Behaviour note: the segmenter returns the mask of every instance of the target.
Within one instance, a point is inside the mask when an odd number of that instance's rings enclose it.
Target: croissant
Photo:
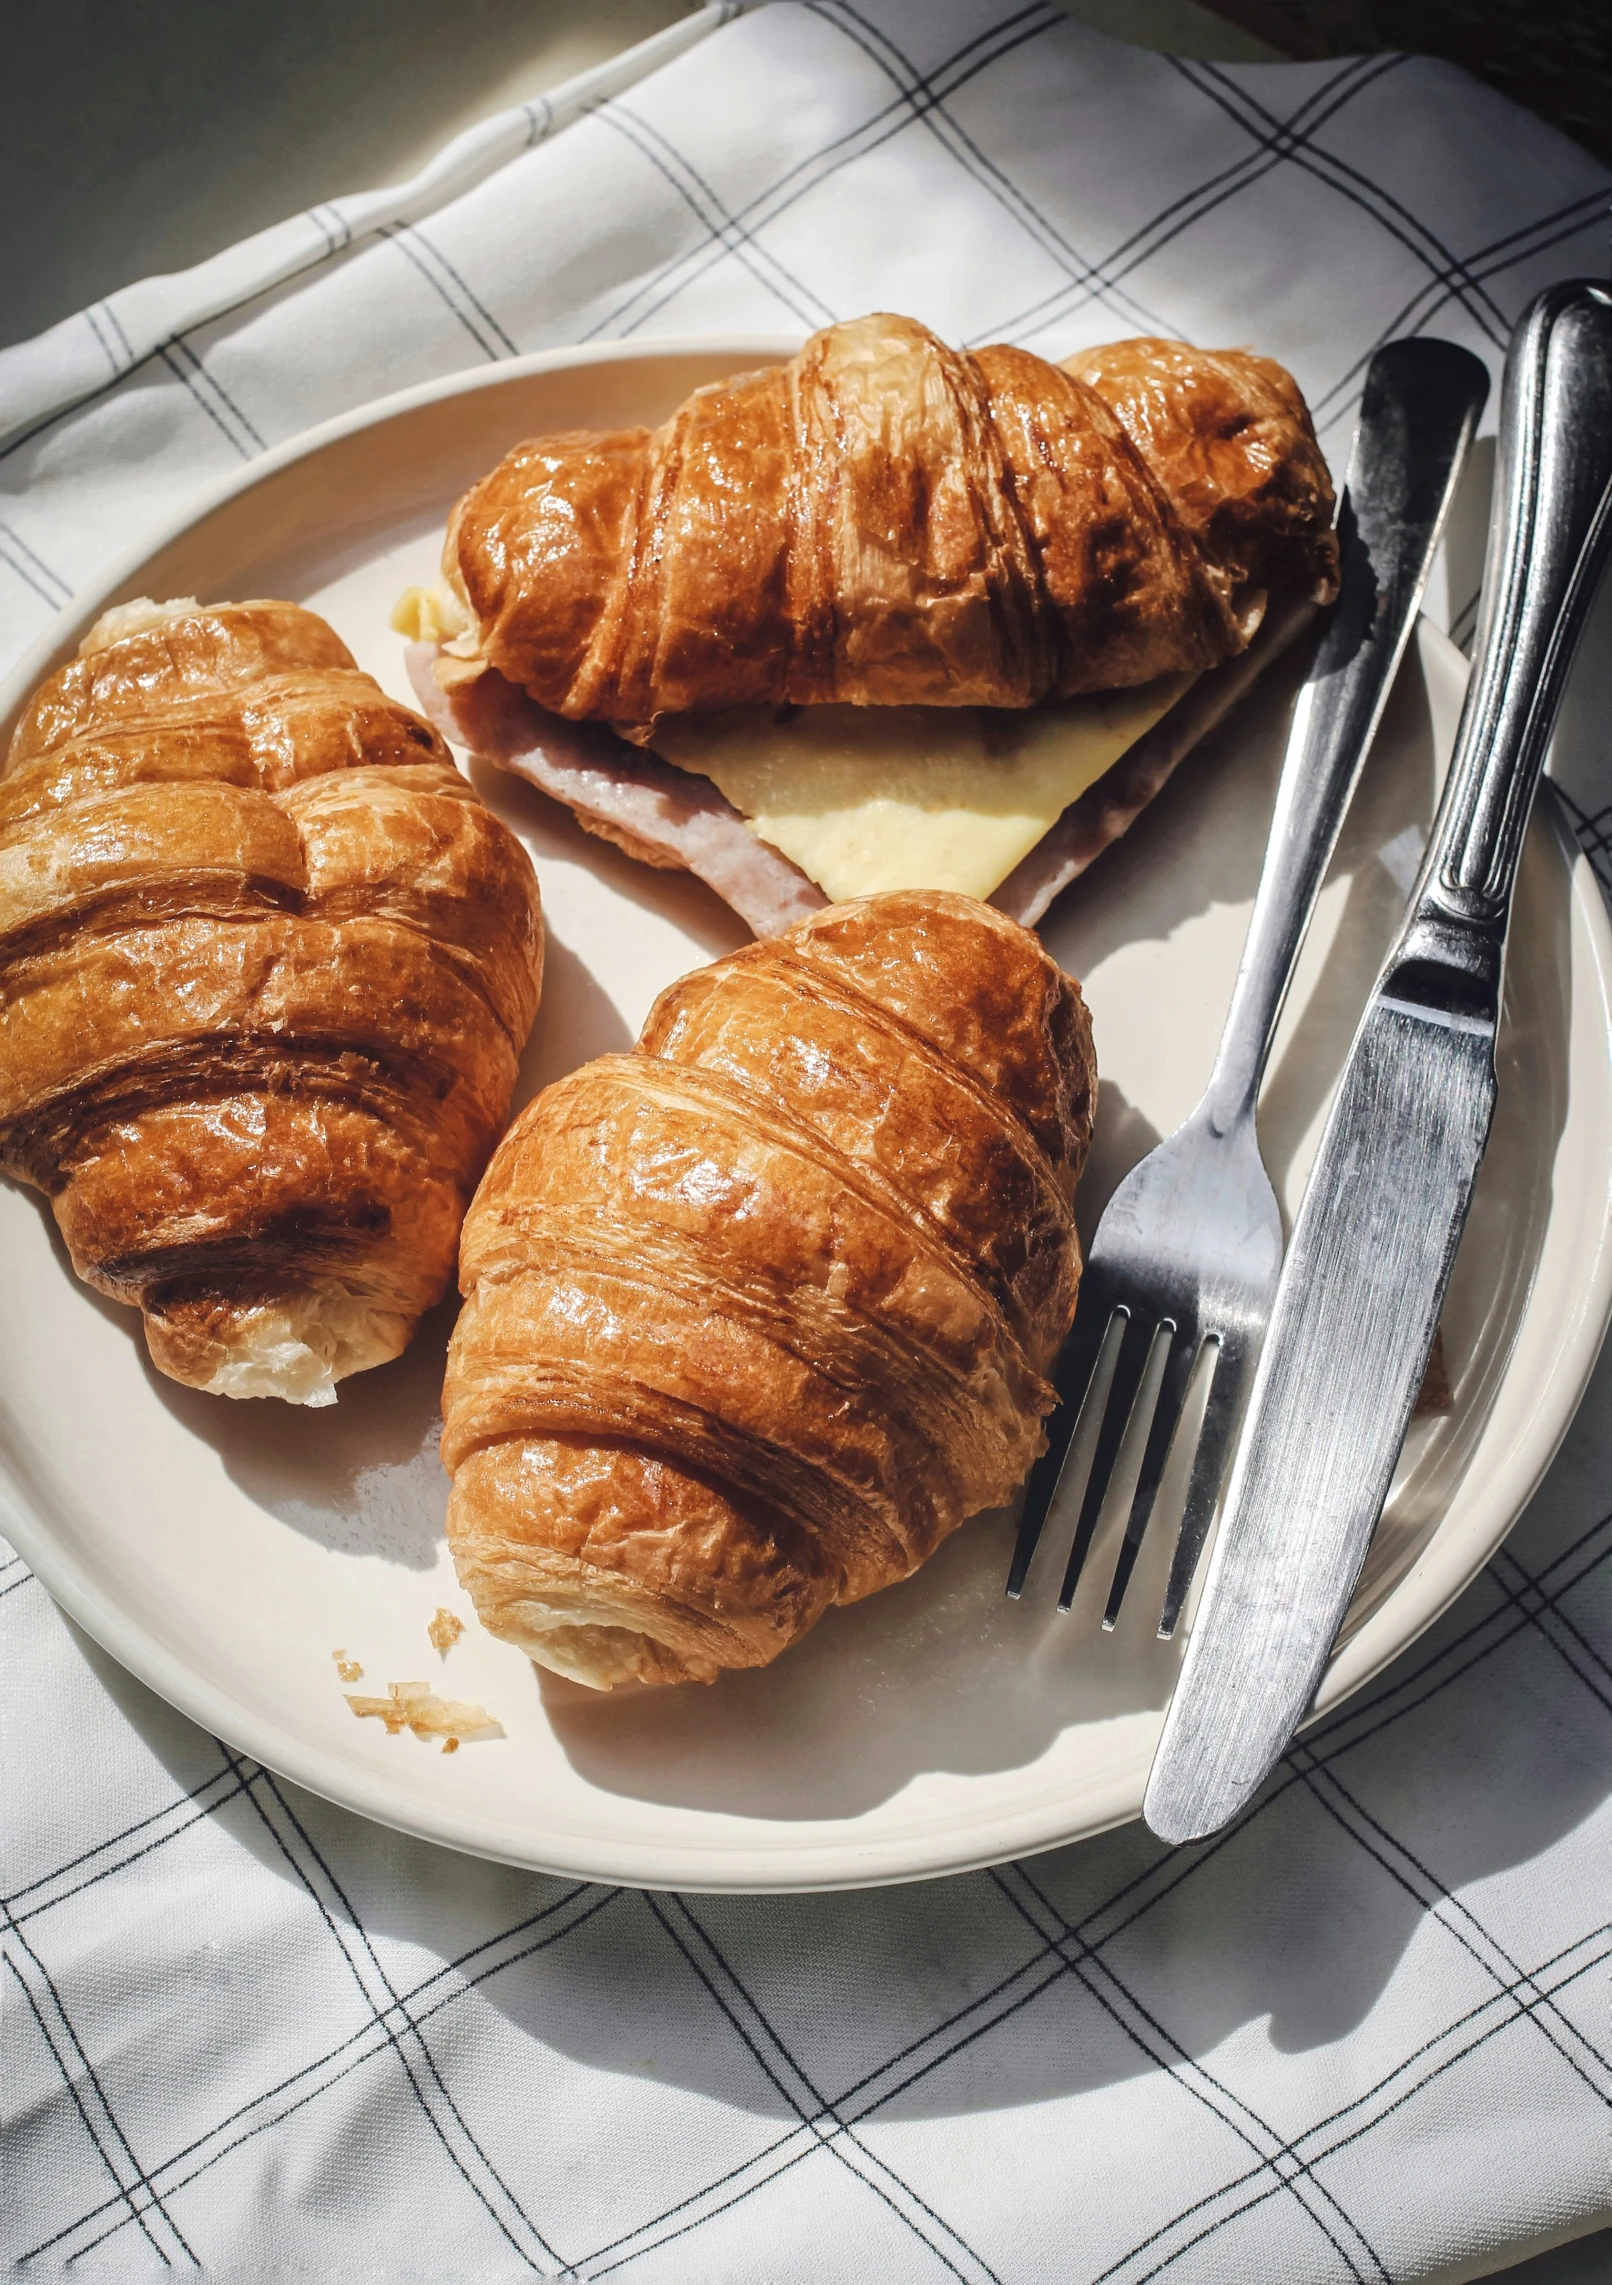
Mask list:
[[[1080,1268],[1071,1201],[1090,1135],[1096,1078],[1082,996],[1029,933],[984,904],[953,894],[894,893],[822,910],[789,934],[730,955],[676,983],[655,1003],[635,1052],[601,1057],[548,1088],[514,1121],[465,1219],[459,1274],[466,1302],[450,1347],[441,1453],[454,1479],[447,1528],[458,1571],[485,1624],[543,1665],[593,1687],[692,1680],[769,1662],[834,1605],[907,1577],[965,1517],[1008,1498],[1037,1452],[1054,1393],[1044,1377],[1072,1319]]]
[[[0,777],[0,989],[8,1044],[0,1072],[0,1166],[47,1193],[77,1273],[101,1292],[141,1309],[152,1361],[172,1378],[223,1394],[330,1403],[338,1379],[396,1355],[448,1283],[465,1205],[507,1115],[519,1053],[537,1009],[543,949],[536,882],[520,843],[485,810],[431,727],[384,695],[320,618],[288,602],[135,604],[109,614],[24,709]]]
[[[788,364],[697,389],[661,428],[543,436],[518,447],[458,504],[447,535],[443,572],[470,621],[442,664],[445,689],[491,667],[555,714],[609,721],[644,739],[660,715],[747,705],[822,704],[1026,707],[1045,697],[1114,690],[1209,668],[1246,648],[1276,594],[1331,595],[1337,580],[1331,485],[1299,389],[1282,367],[1254,354],[1140,339],[1085,353],[1064,369],[1013,346],[954,352],[914,320],[878,314],[819,331]]]

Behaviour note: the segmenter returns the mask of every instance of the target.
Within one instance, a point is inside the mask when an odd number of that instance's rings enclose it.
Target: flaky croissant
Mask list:
[[[142,1309],[152,1360],[172,1378],[227,1395],[332,1402],[337,1379],[397,1355],[450,1278],[463,1210],[507,1114],[519,1053],[538,1005],[542,942],[536,883],[521,845],[485,810],[430,726],[384,695],[320,618],[288,602],[213,607],[137,605],[107,615],[77,657],[38,689],[18,725],[0,779],[0,990],[7,1047],[0,1065],[0,1165],[47,1192],[77,1272],[101,1291]]]
[[[454,1478],[447,1528],[459,1572],[485,1624],[546,1666],[592,1686],[699,1679],[772,1660],[826,1610],[905,1577],[966,1517],[1009,1496],[1035,1455],[1054,1395],[1044,1376],[1071,1321],[1080,1272],[1071,1201],[1089,1140],[1096,1079],[1082,997],[1027,930],[960,895],[901,892],[822,910],[795,931],[699,969],[660,996],[635,1052],[599,1059],[551,1086],[520,1115],[496,1153],[465,1222],[460,1275],[466,1303],[450,1348],[442,1455]]]
[[[1245,649],[1274,595],[1330,597],[1336,574],[1331,485],[1299,390],[1283,368],[1254,354],[1138,339],[1083,354],[1063,369],[1014,346],[954,352],[914,320],[878,314],[824,329],[787,364],[698,389],[661,429],[551,435],[521,445],[462,499],[449,528],[443,570],[470,622],[438,669],[446,689],[492,667],[554,713],[609,721],[643,736],[661,715],[755,704],[832,702],[1007,707],[1197,673]]]

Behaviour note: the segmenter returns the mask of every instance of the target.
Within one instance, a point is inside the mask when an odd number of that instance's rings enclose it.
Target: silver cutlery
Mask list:
[[[1215,1832],[1244,1806],[1289,1743],[1319,1685],[1387,1495],[1425,1367],[1492,1117],[1504,943],[1522,840],[1575,643],[1612,542],[1612,292],[1582,282],[1549,288],[1530,307],[1512,340],[1503,387],[1497,489],[1474,670],[1435,827],[1409,907],[1352,1045],[1286,1256],[1202,1599],[1147,1788],[1144,1813],[1155,1833],[1176,1842]]]
[[[1103,1623],[1115,1624],[1202,1347],[1214,1345],[1212,1372],[1158,1634],[1172,1634],[1209,1529],[1234,1428],[1271,1308],[1283,1251],[1280,1211],[1257,1146],[1255,1105],[1272,1038],[1323,877],[1412,627],[1456,481],[1487,393],[1487,374],[1477,358],[1447,342],[1413,339],[1388,345],[1371,360],[1340,514],[1341,590],[1298,702],[1281,774],[1267,851],[1220,1049],[1204,1096],[1192,1115],[1121,1182],[1100,1221],[1086,1262],[1075,1322],[1054,1374],[1061,1405],[1049,1423],[1049,1445],[1030,1476],[1006,1592],[1018,1597],[1050,1511],[1072,1498],[1088,1450],[1092,1453],[1058,1607],[1069,1610],[1133,1412],[1158,1390]]]

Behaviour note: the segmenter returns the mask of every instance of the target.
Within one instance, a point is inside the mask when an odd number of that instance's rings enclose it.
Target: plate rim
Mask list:
[[[505,1825],[450,1797],[435,1807],[338,1753],[277,1729],[202,1676],[106,1595],[90,1570],[57,1542],[42,1514],[37,1521],[7,1457],[0,1454],[0,1525],[55,1602],[115,1660],[177,1710],[293,1782],[343,1808],[432,1844],[541,1873],[627,1886],[704,1893],[802,1893],[853,1889],[955,1875],[1071,1844],[1138,1817],[1142,1800],[1111,1777],[1087,1801],[1078,1826],[1054,1833],[1014,1831],[1034,1814],[1023,1808],[973,1823],[970,1847],[948,1838],[858,1841],[842,1834],[691,1843],[645,1836],[604,1849],[551,1832],[519,1845]],[[430,405],[550,372],[682,357],[775,361],[792,354],[800,336],[745,333],[558,347],[442,376],[386,395],[302,431],[188,497],[63,606],[0,685],[0,730],[140,569],[216,511],[328,446]],[[1503,1541],[1537,1490],[1575,1418],[1612,1320],[1612,1221],[1609,1217],[1580,1289],[1558,1366],[1534,1411],[1526,1482],[1505,1492],[1473,1495],[1479,1518],[1465,1526],[1462,1544],[1483,1543],[1472,1563],[1433,1566],[1434,1540],[1331,1662],[1311,1719],[1320,1719],[1367,1684],[1441,1617]],[[1533,811],[1566,865],[1569,906],[1584,924],[1612,1069],[1612,915],[1549,781]]]

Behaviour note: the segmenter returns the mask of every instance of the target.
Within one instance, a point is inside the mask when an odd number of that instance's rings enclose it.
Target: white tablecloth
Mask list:
[[[1015,1867],[918,1888],[803,1900],[677,1899],[534,1878],[433,1851],[312,1800],[159,1704],[57,1615],[19,1561],[0,1572],[6,1706],[3,2076],[13,2114],[3,2232],[15,2274],[127,2277],[174,2266],[231,2279],[501,2280],[533,2275],[753,2285],[834,2280],[1324,2281],[1463,2278],[1608,2218],[1607,1849],[1612,1733],[1612,1372],[1604,1366],[1560,1459],[1511,1541],[1430,1637],[1297,1748],[1244,1822],[1213,1844],[1167,1853],[1139,1827]],[[1542,281],[1603,265],[1608,180],[1590,158],[1450,68],[1396,57],[1236,69],[1146,55],[1013,0],[779,0],[701,16],[552,100],[487,122],[404,189],[331,202],[178,278],[132,286],[0,359],[0,583],[9,651],[186,493],[302,426],[405,382],[549,344],[638,334],[802,327],[882,305],[967,342],[1013,338],[1050,353],[1138,329],[1259,343],[1298,372],[1336,461],[1372,345],[1409,329],[1448,334],[1496,362],[1513,316]],[[1586,700],[1565,774],[1590,847],[1604,854],[1612,785]],[[1472,618],[1472,537],[1454,550],[1440,609],[1460,634]]]

